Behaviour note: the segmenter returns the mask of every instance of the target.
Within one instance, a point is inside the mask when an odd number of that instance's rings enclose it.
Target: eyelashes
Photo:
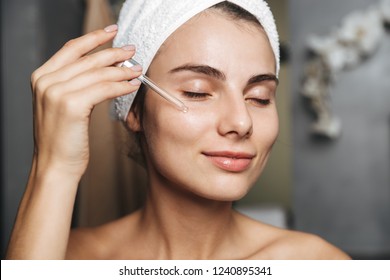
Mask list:
[[[255,105],[260,106],[267,106],[271,104],[271,100],[270,99],[266,99],[252,98],[248,98],[247,100]]]
[[[189,98],[192,99],[204,99],[210,96],[211,95],[207,93],[197,92],[184,91],[183,94],[184,96]]]
[[[201,100],[205,100],[212,96],[211,94],[203,92],[199,92],[183,91],[183,95],[187,98],[201,101]],[[246,102],[258,107],[265,107],[271,104],[271,100],[266,98],[258,98],[252,97],[249,97],[245,98]]]

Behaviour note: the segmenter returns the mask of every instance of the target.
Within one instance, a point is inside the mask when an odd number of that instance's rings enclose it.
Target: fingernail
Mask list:
[[[142,66],[138,64],[137,64],[133,66],[132,65],[131,69],[136,72],[142,71]]]
[[[111,25],[110,25],[104,28],[104,31],[108,33],[113,32],[118,30],[118,28],[117,24],[113,24]]]
[[[127,46],[123,46],[122,49],[128,51],[134,51],[136,49],[135,45],[125,45]]]
[[[128,82],[132,85],[137,86],[141,84],[141,81],[140,81],[136,78],[131,80]]]

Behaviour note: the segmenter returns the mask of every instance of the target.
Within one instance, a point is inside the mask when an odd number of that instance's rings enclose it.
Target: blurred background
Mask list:
[[[278,106],[281,130],[266,170],[249,194],[234,204],[237,209],[255,218],[278,226],[317,234],[345,251],[356,259],[390,259],[390,78],[390,10],[388,0],[268,0],[276,18],[282,45],[282,64],[278,94]],[[1,112],[1,185],[1,255],[3,259],[18,206],[28,178],[33,148],[31,92],[29,81],[31,73],[59,49],[65,42],[86,32],[114,23],[122,0],[1,0],[1,66],[0,70]],[[126,133],[121,125],[109,117],[110,103],[103,103],[94,110],[91,126],[91,162],[80,186],[74,213],[73,226],[95,226],[129,213],[141,205],[145,192],[145,175],[143,169],[127,157],[128,146]]]

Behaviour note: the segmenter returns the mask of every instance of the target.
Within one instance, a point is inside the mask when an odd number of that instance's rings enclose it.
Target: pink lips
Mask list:
[[[246,153],[241,153],[225,151],[219,152],[205,152],[203,153],[213,164],[222,169],[227,171],[234,172],[241,172],[247,169],[251,163],[254,155]]]

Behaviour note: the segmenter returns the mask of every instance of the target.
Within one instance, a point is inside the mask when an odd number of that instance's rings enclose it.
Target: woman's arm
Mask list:
[[[20,205],[7,252],[7,259],[61,259],[65,258],[69,235],[73,207],[79,181],[87,166],[89,158],[89,150],[88,127],[91,113],[95,105],[112,98],[138,90],[139,82],[128,82],[141,74],[141,69],[131,69],[114,67],[115,64],[130,58],[134,55],[134,47],[112,48],[93,53],[90,52],[113,39],[117,30],[116,26],[111,26],[102,30],[95,31],[70,41],[43,65],[32,74],[31,83],[33,95],[34,127],[34,152],[32,165],[26,189]]]
[[[59,170],[49,168],[44,172],[37,173],[37,166],[35,156],[26,190],[20,205],[17,217],[11,237],[7,254],[7,259],[63,259],[65,255],[65,250],[67,245],[75,196],[77,189],[78,181],[75,176],[67,176]]]

